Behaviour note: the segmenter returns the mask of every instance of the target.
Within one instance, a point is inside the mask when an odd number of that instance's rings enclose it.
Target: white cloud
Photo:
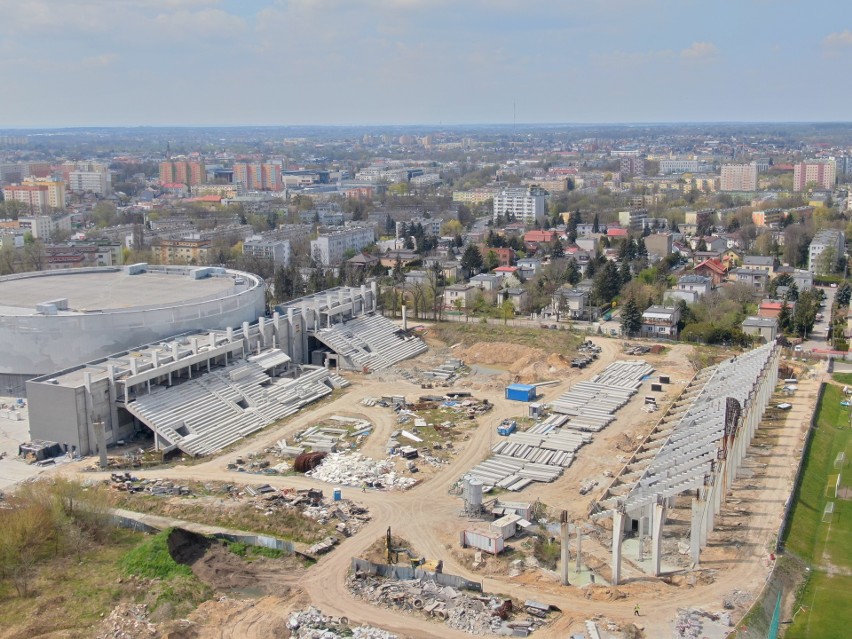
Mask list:
[[[682,50],[680,52],[681,57],[688,59],[706,59],[715,56],[718,52],[717,46],[710,42],[694,42],[689,47]]]
[[[824,38],[822,42],[823,46],[829,48],[852,47],[852,31],[847,29],[842,31],[831,33]]]

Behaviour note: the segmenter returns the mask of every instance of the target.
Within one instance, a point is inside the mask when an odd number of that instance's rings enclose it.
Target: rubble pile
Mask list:
[[[318,609],[311,607],[304,611],[293,613],[288,620],[288,626],[294,639],[341,639],[345,637],[353,637],[357,639],[396,639],[396,635],[374,627],[366,626],[350,627],[346,617],[336,618],[323,615]]]
[[[447,586],[442,586],[431,581],[409,580],[403,581],[382,579],[357,572],[347,578],[347,586],[355,597],[386,608],[412,613],[418,613],[452,628],[476,635],[498,634],[512,636],[526,636],[546,623],[539,610],[533,610],[528,606],[524,608],[526,615],[522,618],[512,618],[512,602],[490,595],[469,593]]]
[[[338,485],[358,487],[366,485],[373,488],[396,489],[408,489],[416,483],[415,479],[398,475],[393,460],[387,459],[377,461],[357,453],[329,453],[320,465],[305,474],[324,482]]]
[[[160,635],[154,624],[149,621],[148,614],[148,608],[146,604],[121,604],[113,609],[103,622],[95,639],[138,639],[144,637],[159,637]]]
[[[371,519],[368,509],[358,505],[347,499],[341,499],[336,501],[325,499],[321,489],[277,489],[267,484],[247,486],[240,488],[230,484],[218,485],[206,484],[194,486],[179,485],[160,479],[139,479],[127,473],[120,474],[114,473],[111,478],[112,484],[116,489],[133,493],[142,492],[158,496],[201,497],[217,494],[228,498],[227,502],[218,502],[221,504],[247,502],[269,516],[287,511],[297,511],[302,515],[323,525],[336,520],[335,528],[337,532],[347,537],[353,535],[362,529]]]

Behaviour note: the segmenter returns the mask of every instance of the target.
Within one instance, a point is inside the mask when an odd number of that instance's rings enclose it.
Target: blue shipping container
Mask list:
[[[521,384],[511,384],[506,388],[505,395],[506,399],[517,401],[527,402],[534,401],[536,397],[536,387],[531,385]]]
[[[506,419],[501,422],[497,429],[498,435],[507,436],[514,432],[517,428],[517,424],[515,420]]]

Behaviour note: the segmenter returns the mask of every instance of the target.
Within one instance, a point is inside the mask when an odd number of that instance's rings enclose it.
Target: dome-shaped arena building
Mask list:
[[[137,264],[121,267],[106,267],[34,272],[0,277],[0,395],[23,395],[26,379],[60,370],[133,347],[191,330],[220,329],[255,321],[265,313],[265,294],[263,282],[257,275],[216,267],[183,267]]]

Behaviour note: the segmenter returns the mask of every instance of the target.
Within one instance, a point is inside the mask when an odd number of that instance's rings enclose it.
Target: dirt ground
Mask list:
[[[255,595],[272,594],[283,596],[288,592],[292,584],[297,582],[304,570],[294,557],[268,558],[261,556],[249,561],[232,552],[223,541],[214,540],[177,527],[171,533],[168,539],[168,548],[173,559],[178,563],[187,565],[200,580],[217,591],[222,591]]]
[[[801,431],[813,408],[818,380],[802,381],[791,411],[762,432],[752,448],[748,477],[741,478],[702,559],[702,568],[715,571],[711,579],[686,580],[676,587],[645,575],[627,559],[622,572],[627,582],[615,588],[601,586],[586,588],[562,587],[550,573],[532,570],[512,579],[502,571],[486,574],[472,572],[458,550],[458,531],[470,524],[460,513],[461,500],[448,492],[462,474],[485,458],[496,441],[495,424],[504,417],[524,415],[527,405],[504,399],[505,381],[496,381],[494,375],[474,375],[457,382],[455,387],[469,387],[494,404],[494,410],[481,420],[449,464],[407,492],[353,491],[349,496],[369,508],[373,521],[298,577],[298,587],[289,595],[319,608],[325,613],[380,627],[403,636],[456,638],[466,634],[353,599],[343,582],[353,556],[362,555],[390,527],[428,559],[444,559],[444,571],[483,582],[485,591],[556,604],[564,613],[552,625],[536,633],[537,637],[563,637],[582,628],[582,621],[597,614],[624,624],[633,620],[633,606],[638,602],[642,608],[641,623],[648,637],[671,637],[671,622],[678,608],[696,606],[720,610],[722,598],[736,588],[757,594],[768,572],[766,549],[777,532],[801,443]],[[320,413],[362,414],[376,426],[361,452],[378,453],[395,425],[392,413],[380,408],[364,408],[362,398],[398,393],[412,398],[422,393],[420,386],[387,373],[374,376],[347,374],[352,384],[345,394],[315,411],[305,409],[281,427],[263,433],[226,454],[192,466],[139,472],[139,476],[254,483],[283,488],[325,487],[311,478],[237,475],[225,469],[236,457],[269,445],[314,423]],[[540,501],[555,510],[567,510],[573,518],[585,516],[591,499],[599,496],[609,483],[608,475],[620,469],[635,444],[651,429],[661,413],[646,414],[641,408],[645,386],[617,415],[617,419],[581,450],[574,464],[553,484],[533,484],[519,494],[508,493],[507,500]],[[191,629],[175,630],[174,639],[273,636],[286,606],[272,596],[245,602],[226,600],[202,605]],[[671,375],[661,404],[672,402],[694,373],[688,359],[692,346],[677,344],[658,355],[624,356],[620,340],[592,337],[603,350],[598,360],[584,370],[570,369],[548,377],[560,380],[558,384],[540,388],[544,402],[553,400],[578,381],[590,378],[616,359],[645,359],[660,373]],[[458,353],[443,346],[448,356],[460,356],[468,364],[478,363],[522,371],[531,365],[527,359],[545,356],[536,349],[509,349],[503,344],[476,345]],[[590,542],[582,548],[592,562],[608,563],[609,553],[605,539]],[[598,479],[596,489],[583,497],[577,491],[581,481]],[[278,583],[282,588],[296,585],[289,574]],[[204,615],[222,620],[214,631]],[[679,532],[675,523],[668,534],[674,539]],[[425,356],[437,359],[435,351]],[[265,636],[254,628],[265,628]]]

